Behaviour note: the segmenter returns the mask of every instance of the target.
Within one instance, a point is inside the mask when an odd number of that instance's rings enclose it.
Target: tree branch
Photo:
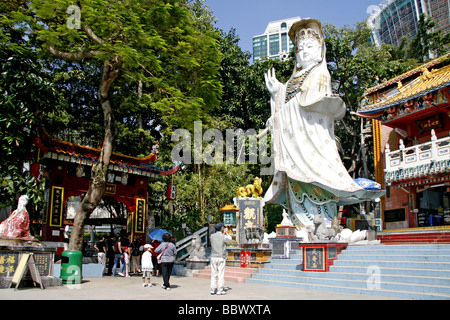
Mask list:
[[[90,27],[85,23],[83,25],[83,29],[87,34],[90,38],[98,44],[102,44],[104,41],[94,33]]]
[[[76,61],[80,61],[84,59],[87,59],[92,58],[99,54],[101,52],[90,50],[92,51],[84,52],[77,52],[73,53],[67,52],[63,52],[59,50],[52,46],[49,46],[48,49],[51,54],[57,58],[64,59],[62,60]]]

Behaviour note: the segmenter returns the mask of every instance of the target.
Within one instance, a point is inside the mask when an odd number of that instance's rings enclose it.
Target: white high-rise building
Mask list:
[[[289,30],[294,23],[300,20],[300,17],[295,17],[287,19],[270,22],[269,23],[264,33],[253,37],[253,60],[254,62],[265,59],[284,59],[288,57],[290,51],[294,46],[288,35]]]
[[[400,44],[402,38],[405,37],[411,40],[415,37],[418,31],[418,22],[421,14],[424,13],[428,18],[432,18],[436,24],[434,30],[441,30],[444,35],[450,32],[450,0],[386,0],[377,6],[372,7],[377,9],[371,15],[368,20],[373,29],[372,41],[378,44],[384,43],[391,44],[396,46]]]

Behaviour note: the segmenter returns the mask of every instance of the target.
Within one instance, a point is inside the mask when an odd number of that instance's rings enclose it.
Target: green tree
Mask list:
[[[58,101],[58,96],[49,76],[45,72],[46,65],[38,59],[37,55],[26,46],[26,42],[21,43],[16,41],[10,45],[0,43],[0,147],[2,158],[0,165],[0,205],[14,205],[19,194],[27,194],[31,200],[28,210],[33,218],[38,212],[37,207],[43,205],[43,192],[36,179],[31,176],[29,170],[29,165],[33,163],[36,155],[33,140],[37,135],[36,126],[39,122],[39,117],[42,113],[49,110],[55,101]],[[24,170],[24,163],[27,163],[28,170]]]
[[[70,1],[63,0],[53,1],[33,0],[17,8],[13,13],[2,20],[2,23],[36,36],[37,44],[48,53],[50,59],[64,60],[82,64],[92,62],[100,68],[96,95],[103,117],[103,142],[100,156],[92,171],[92,183],[76,214],[69,249],[80,250],[85,221],[101,200],[105,189],[105,178],[118,129],[115,118],[118,108],[112,96],[123,91],[124,84],[142,86],[141,115],[151,109],[159,115],[160,123],[153,123],[154,127],[159,125],[163,133],[169,133],[171,129],[204,117],[218,104],[221,88],[217,75],[219,67],[220,56],[216,48],[217,34],[209,29],[201,32],[196,27],[190,11],[185,5],[185,1],[175,0],[161,1],[157,0],[143,1],[139,0],[121,1],[80,1],[75,5]],[[2,33],[2,40],[9,41],[9,33]]]
[[[438,57],[448,52],[448,47],[446,47],[450,41],[450,35],[443,36],[441,30],[433,31],[436,24],[432,18],[428,18],[423,12],[420,16],[418,24],[418,29],[416,37],[410,42],[408,54],[409,57],[423,62],[428,59]]]
[[[369,41],[371,32],[366,23],[362,22],[353,27],[347,26],[339,28],[330,24],[324,24],[324,33],[327,46],[327,60],[333,84],[333,88],[347,104],[347,116],[336,124],[335,131],[339,143],[341,156],[344,163],[351,176],[355,178],[361,177],[372,178],[373,166],[373,151],[371,139],[363,140],[367,144],[366,151],[368,170],[369,176],[365,176],[364,168],[363,153],[361,141],[361,119],[353,114],[359,108],[361,99],[365,90],[385,80],[405,72],[415,66],[418,61],[406,59],[400,56],[400,51],[389,45],[383,45],[379,47]]]
[[[257,130],[265,128],[265,124],[271,115],[268,103],[270,96],[266,88],[264,80],[264,73],[271,68],[275,68],[280,79],[287,80],[292,73],[292,69],[288,70],[292,65],[292,60],[285,62],[278,60],[271,60],[259,61],[250,66],[249,60],[252,53],[242,51],[238,44],[239,38],[235,29],[231,29],[228,33],[221,31],[220,49],[223,57],[221,63],[221,80],[223,84],[223,94],[217,116],[233,128],[240,128],[246,130],[252,128]]]

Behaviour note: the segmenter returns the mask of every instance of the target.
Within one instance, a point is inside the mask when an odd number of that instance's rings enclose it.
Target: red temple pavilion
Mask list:
[[[33,176],[39,176],[39,171],[45,178],[49,179],[47,205],[46,209],[42,218],[42,231],[41,240],[52,242],[62,242],[65,226],[73,224],[73,219],[68,219],[66,203],[69,198],[81,196],[87,192],[90,182],[91,167],[98,159],[101,150],[52,138],[43,132],[35,141],[38,151],[39,164],[33,164],[31,169]],[[102,219],[98,221],[91,219],[87,220],[87,225],[110,224],[118,224],[127,225],[127,229],[131,234],[133,239],[138,239],[141,243],[145,243],[145,236],[147,221],[148,183],[150,178],[155,178],[175,174],[179,169],[179,164],[169,168],[159,168],[153,164],[157,158],[156,153],[153,149],[148,156],[140,158],[114,153],[111,157],[107,178],[107,184],[104,197],[111,197],[118,202],[125,204],[128,214],[128,219]]]
[[[450,84],[450,53],[365,91],[366,93],[357,115],[372,120],[376,175],[376,179],[386,190],[386,196],[382,201],[382,213],[380,226],[385,230],[417,229],[422,228],[447,229],[450,224]]]

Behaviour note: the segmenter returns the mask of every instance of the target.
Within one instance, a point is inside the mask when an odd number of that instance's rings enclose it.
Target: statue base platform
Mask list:
[[[276,236],[277,238],[280,237],[284,238],[287,237],[295,238],[296,236],[296,227],[292,226],[279,226],[281,227],[276,227]]]
[[[53,271],[56,248],[47,247],[39,241],[35,239],[22,239],[0,238],[0,288],[9,288],[16,270],[22,257],[25,253],[32,253],[35,263],[37,269],[42,282],[43,287],[58,286],[62,285],[61,279],[54,277]],[[29,269],[20,283],[20,286],[34,286]]]
[[[231,266],[245,268],[259,268],[264,266],[264,264],[268,263],[271,256],[272,251],[269,247],[269,245],[261,244],[242,244],[237,247],[233,247],[227,248],[228,255],[227,266]]]
[[[303,243],[303,238],[295,237],[277,237],[269,239],[272,246],[272,258],[281,259],[290,259],[292,254],[299,250],[299,244]]]
[[[186,268],[192,270],[201,270],[205,269],[209,262],[209,260],[194,260],[186,259]]]
[[[329,242],[327,243],[303,243],[299,244],[299,248],[303,249],[303,263],[302,270],[306,272],[328,272],[330,267],[334,262],[337,258],[341,251],[345,249],[348,245],[347,243],[335,243]]]

